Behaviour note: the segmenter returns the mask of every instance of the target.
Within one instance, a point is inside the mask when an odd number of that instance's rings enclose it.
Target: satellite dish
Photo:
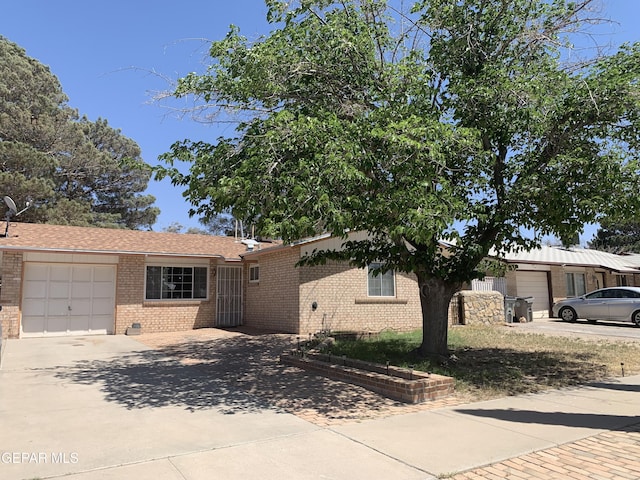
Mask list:
[[[10,215],[16,215],[17,213],[17,207],[14,201],[8,196],[4,196],[4,201],[9,209],[10,211]]]
[[[21,214],[25,211],[30,207],[30,203],[28,201],[25,208],[19,212],[17,211],[17,207],[14,201],[8,196],[4,196],[4,201],[8,208],[6,215],[6,226],[5,230],[4,237],[8,237],[9,226],[12,216],[17,216]]]

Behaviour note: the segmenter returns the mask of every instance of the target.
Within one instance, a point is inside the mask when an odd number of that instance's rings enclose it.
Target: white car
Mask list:
[[[555,303],[552,308],[552,317],[561,319],[568,322],[574,322],[579,318],[586,319],[592,322],[599,320],[607,320],[631,322],[640,328],[640,287],[613,287],[600,289],[578,297],[565,299]]]

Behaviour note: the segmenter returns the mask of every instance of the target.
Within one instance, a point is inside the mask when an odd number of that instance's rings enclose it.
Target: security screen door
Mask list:
[[[218,266],[217,271],[217,303],[216,326],[223,327],[230,327],[242,325],[242,267],[228,266]]]

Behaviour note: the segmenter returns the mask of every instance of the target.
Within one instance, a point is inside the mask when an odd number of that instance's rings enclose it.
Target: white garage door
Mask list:
[[[113,333],[115,305],[115,267],[108,265],[41,264],[27,263],[25,267],[22,308],[22,337],[39,336],[101,334]]]
[[[534,297],[532,309],[534,318],[547,318],[549,315],[549,292],[547,276],[547,272],[536,272],[518,271],[516,274],[517,296],[524,297]]]

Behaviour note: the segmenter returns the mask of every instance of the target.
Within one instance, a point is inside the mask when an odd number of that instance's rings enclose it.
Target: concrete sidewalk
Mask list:
[[[347,389],[350,398],[362,394],[336,382],[288,371],[283,382],[283,370],[233,371],[241,363],[252,363],[250,358],[236,364],[231,361],[233,350],[226,350],[221,358],[209,356],[204,364],[177,361],[164,350],[154,351],[127,336],[111,336],[68,339],[28,339],[8,342],[3,367],[0,371],[0,479],[63,478],[71,480],[132,479],[204,480],[213,478],[228,479],[429,479],[471,470],[473,474],[460,473],[453,478],[568,478],[546,452],[558,449],[581,451],[594,458],[608,448],[610,457],[623,461],[595,464],[610,471],[606,474],[572,478],[639,478],[640,434],[636,426],[640,424],[640,375],[587,386],[390,416],[321,427],[292,414],[294,403],[280,409],[277,389],[295,388],[286,382],[305,382],[304,389],[293,394],[300,403],[307,392],[325,390],[334,396]],[[239,347],[258,349],[254,339],[237,336],[222,339],[227,347],[235,341]],[[569,455],[562,460],[570,467],[575,460]],[[269,397],[259,390],[269,385]],[[247,384],[247,376],[261,379]],[[268,385],[262,377],[274,376]],[[614,441],[606,435],[623,435]],[[599,451],[588,452],[590,444]]]
[[[524,396],[510,397],[462,406],[387,418],[361,424],[345,425],[334,429],[349,438],[413,467],[435,475],[451,474],[502,461],[536,451],[555,447],[609,431],[621,431],[630,426],[640,424],[640,375],[603,383]],[[636,463],[640,468],[640,435],[636,435]],[[619,454],[631,454],[628,450]],[[634,474],[640,477],[640,469]]]

